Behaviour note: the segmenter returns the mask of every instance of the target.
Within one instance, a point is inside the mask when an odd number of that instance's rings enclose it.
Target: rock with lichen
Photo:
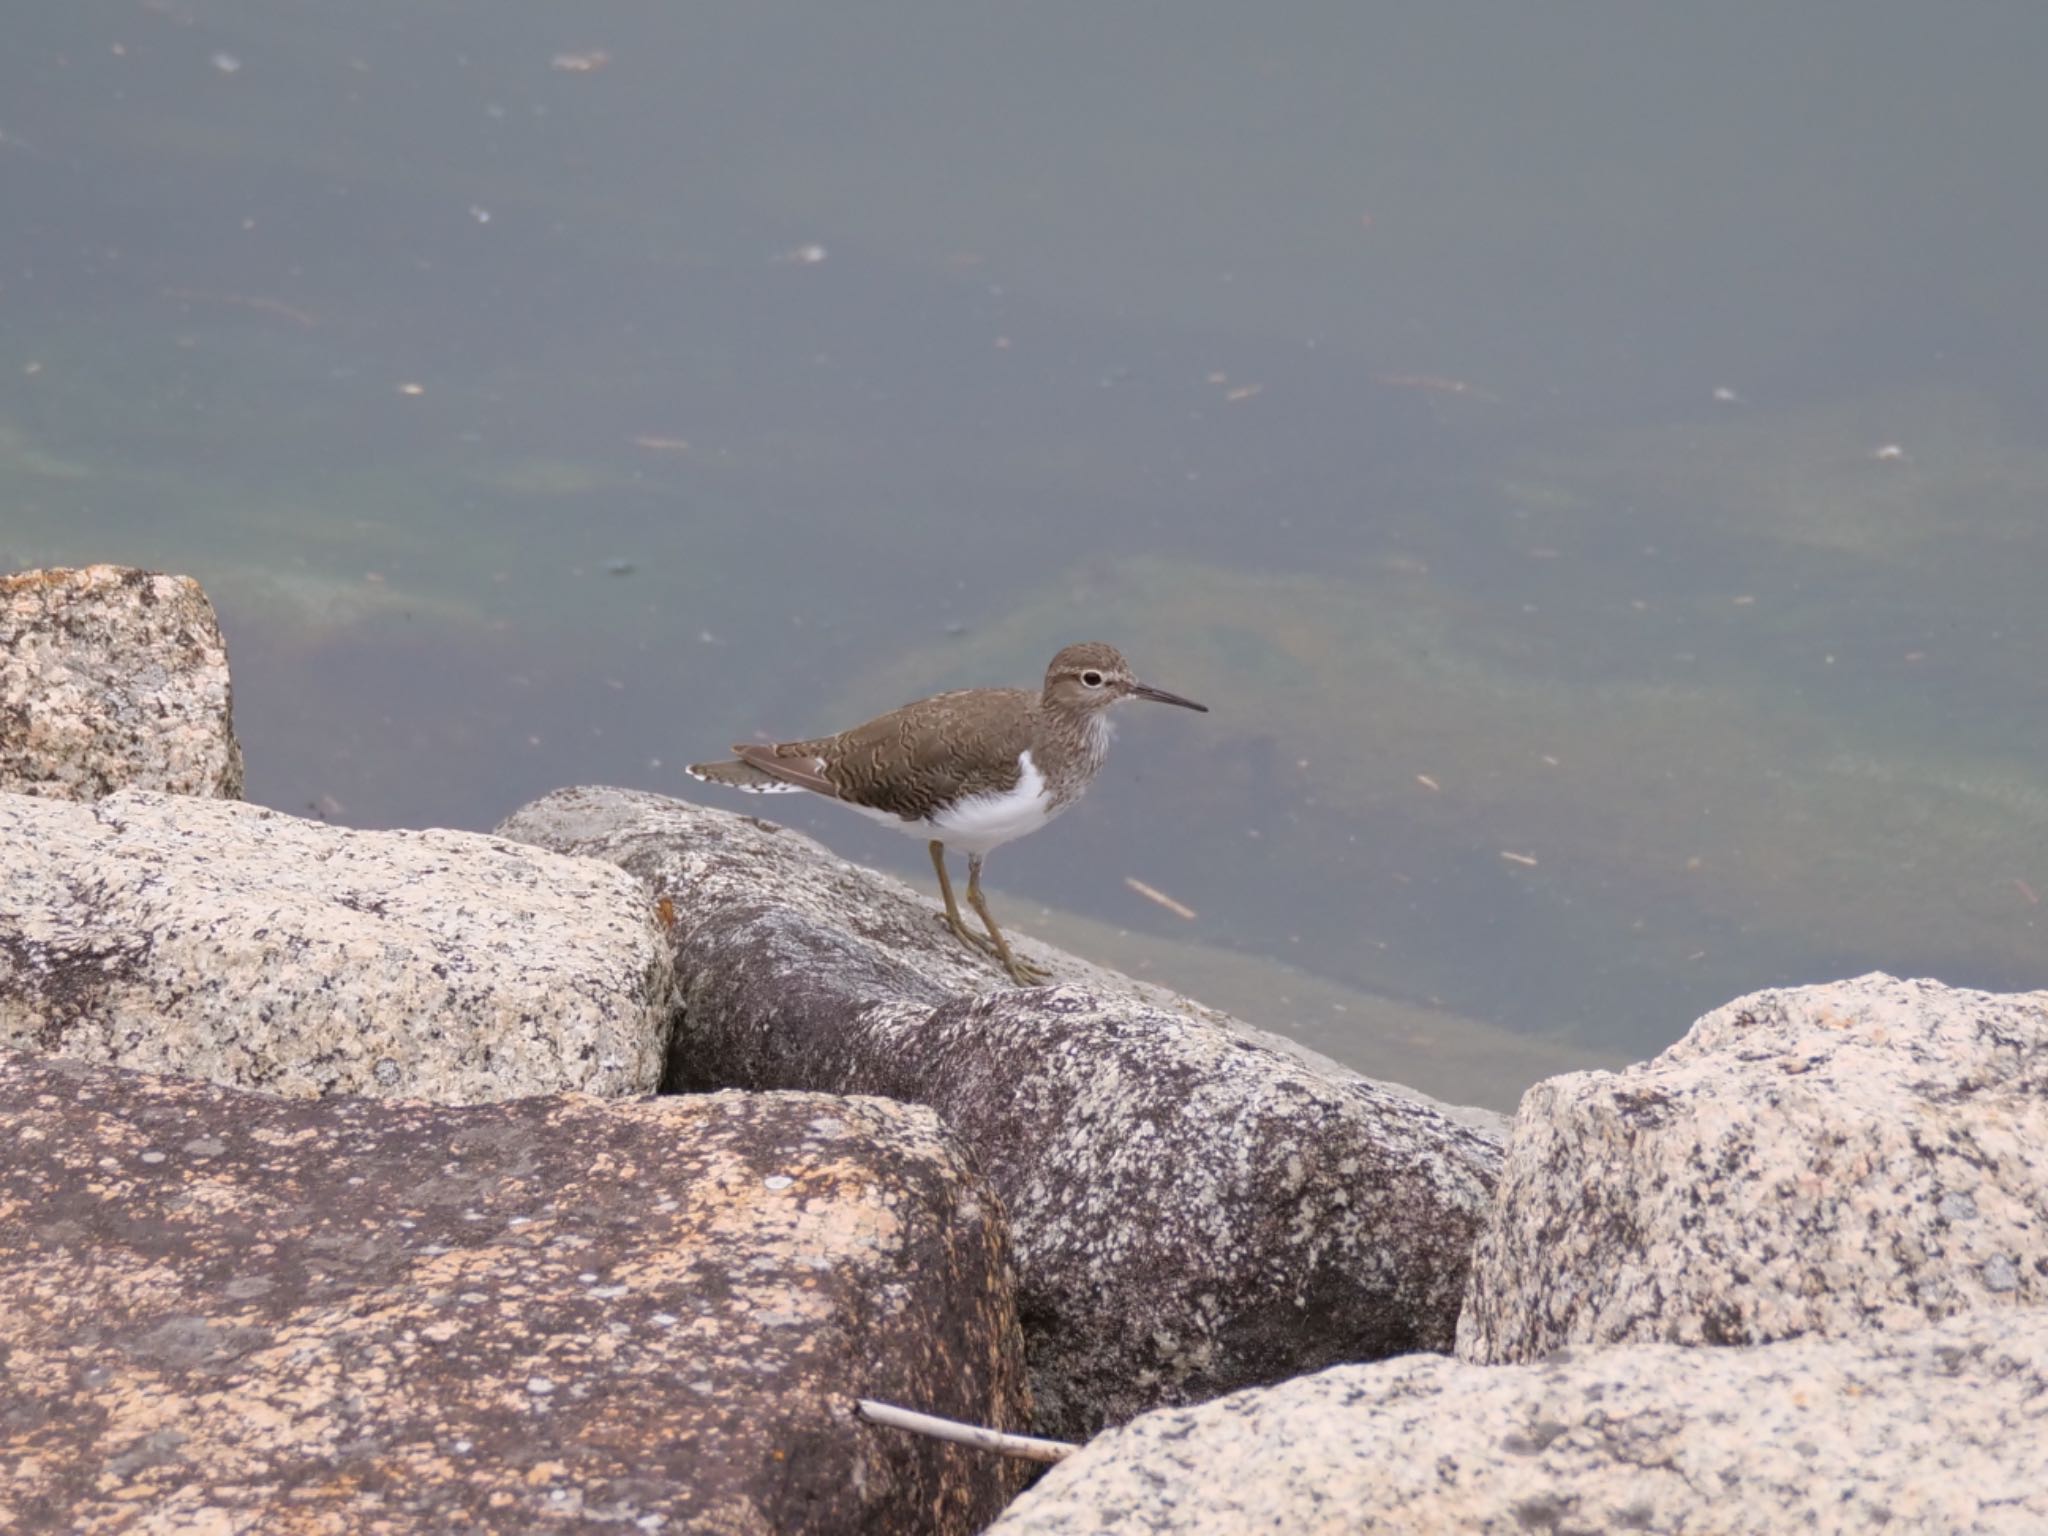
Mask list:
[[[1482,1363],[1537,1361],[1561,1347],[1641,1342],[1728,1345],[1909,1327],[1962,1312],[2048,1306],[2048,993],[1992,994],[1875,974],[1834,984],[1759,992],[1709,1013],[1660,1056],[1617,1073],[1576,1073],[1544,1081],[1526,1095],[1512,1131],[1496,1202],[1476,1248],[1457,1344],[1460,1357]]]
[[[672,1008],[670,953],[651,899],[635,879],[606,863],[562,857],[472,832],[348,830],[237,802],[124,790],[90,804],[0,793],[0,1045],[189,1076],[286,1095],[355,1094],[469,1103],[568,1090],[611,1096],[651,1092],[659,1085]]]
[[[997,1513],[1021,1481],[1016,1464],[858,1421],[852,1402],[869,1394],[1002,1428],[1024,1421],[1023,1372],[1000,1206],[925,1109],[811,1095],[716,1095],[605,1102],[571,1094],[464,1108],[345,1099],[289,1101],[84,1064],[0,1055],[0,1358],[0,1506],[19,1529],[210,1531],[688,1530],[732,1533],[975,1532]]]
[[[1635,1531],[1667,1536],[1742,1536],[1787,1531],[1915,1533],[1919,1536],[2032,1536],[2048,1527],[2048,1443],[2041,1412],[2048,1395],[2048,1310],[1965,1316],[1905,1331],[1713,1351],[1655,1344],[1565,1352],[1538,1364],[1485,1367],[1427,1355],[1342,1368],[1189,1408],[1153,1413],[1088,1445],[1027,1492],[990,1528],[990,1536],[1235,1536],[1254,1531],[1306,1536],[1449,1531],[1481,1536]]]
[[[242,754],[233,729],[229,670],[224,642],[210,602],[192,578],[106,565],[77,569],[50,569],[0,576],[0,791],[91,801],[125,786],[238,800],[243,784]]]

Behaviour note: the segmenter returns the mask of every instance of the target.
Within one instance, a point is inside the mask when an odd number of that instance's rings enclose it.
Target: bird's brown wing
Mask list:
[[[962,797],[1013,790],[1019,779],[1018,759],[1031,744],[1031,713],[1036,696],[1023,690],[989,689],[943,694],[915,702],[828,739],[798,745],[817,762],[840,798],[910,820],[924,819]]]

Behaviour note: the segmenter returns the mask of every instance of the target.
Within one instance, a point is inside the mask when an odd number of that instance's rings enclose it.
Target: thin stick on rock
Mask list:
[[[856,1402],[861,1416],[877,1424],[951,1441],[1013,1457],[1046,1463],[1057,1463],[1081,1448],[1071,1443],[1002,1432],[862,1398]]]

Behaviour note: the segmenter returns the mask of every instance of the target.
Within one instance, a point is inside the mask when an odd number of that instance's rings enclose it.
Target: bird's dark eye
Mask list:
[[[1081,680],[1084,686],[1092,689],[1102,687],[1104,680],[1103,674],[1095,670],[1089,670],[1081,673]]]

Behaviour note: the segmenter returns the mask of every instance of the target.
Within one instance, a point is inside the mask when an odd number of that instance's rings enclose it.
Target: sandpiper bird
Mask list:
[[[1051,660],[1041,690],[982,688],[942,692],[835,735],[777,744],[737,744],[734,760],[690,765],[686,771],[701,780],[755,792],[814,791],[913,836],[926,837],[945,906],[945,924],[965,946],[996,958],[1020,986],[1044,979],[1048,972],[1014,956],[979,887],[984,858],[994,848],[1038,829],[1080,797],[1105,760],[1111,736],[1110,707],[1127,698],[1143,698],[1207,713],[1207,706],[1135,680],[1123,656],[1110,645],[1092,642],[1066,646]],[[986,939],[967,928],[956,903],[944,853],[948,844],[968,854],[967,899],[987,929]]]

